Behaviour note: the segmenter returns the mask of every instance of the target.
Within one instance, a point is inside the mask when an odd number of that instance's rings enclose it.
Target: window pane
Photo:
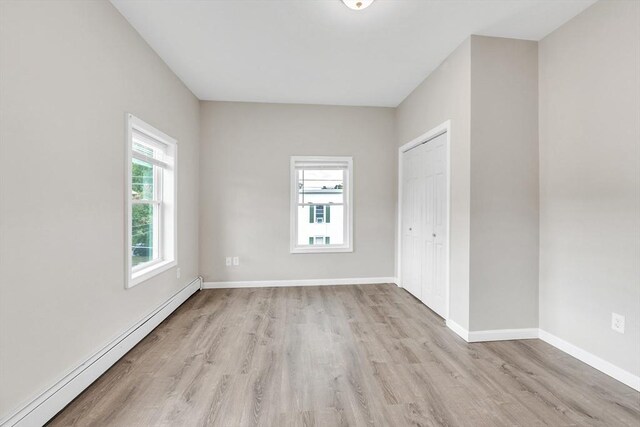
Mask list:
[[[344,243],[344,207],[339,205],[322,205],[320,206],[298,206],[298,222],[297,226],[298,236],[298,245],[303,246],[314,245],[314,246],[331,244],[334,245],[340,245]],[[323,212],[323,217],[321,221],[318,220],[317,209],[320,207]]]
[[[154,178],[154,166],[149,163],[136,159],[132,159],[132,194],[131,196],[133,200],[154,200],[154,189],[155,185]]]
[[[303,170],[298,170],[298,203],[343,203],[344,170],[313,170],[305,169]]]
[[[155,158],[155,150],[152,148],[134,141],[133,146],[133,151],[137,152],[146,156],[153,158]]]
[[[316,223],[320,223],[324,222],[324,213],[325,209],[324,205],[318,205],[313,209],[315,210],[314,214],[314,218]]]
[[[151,204],[132,204],[132,239],[131,246],[132,266],[153,260],[157,258],[157,250],[154,249],[154,239],[157,228],[157,209],[155,205]]]

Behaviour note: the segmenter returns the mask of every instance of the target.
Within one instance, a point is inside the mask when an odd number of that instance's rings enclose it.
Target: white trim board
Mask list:
[[[540,329],[539,332],[539,339],[546,342],[551,345],[611,377],[640,392],[640,376],[635,375],[589,352],[566,341],[550,333]]]
[[[504,329],[496,330],[474,331],[469,331],[468,333],[469,337],[468,342],[483,342],[496,341],[511,340],[534,339],[538,338],[538,328],[523,328],[521,329]]]
[[[450,319],[446,321],[446,326],[467,342],[471,343],[492,341],[511,340],[532,339],[537,338],[549,344],[592,367],[597,370],[634,389],[640,392],[640,376],[635,375],[591,353],[539,328],[490,330],[482,331],[469,331]]]
[[[203,282],[203,289],[249,288],[276,287],[318,286],[341,285],[355,285],[372,284],[397,283],[397,278],[393,277],[371,277],[367,278],[349,278],[327,279],[282,280],[258,281],[237,281],[215,282]]]
[[[0,427],[22,427],[43,425],[60,411],[155,328],[201,287],[202,278],[196,278],[145,317],[107,345],[79,365],[53,385],[27,404],[6,418],[0,420]]]
[[[464,328],[460,325],[451,319],[446,319],[446,326],[467,342],[469,342],[469,331]]]
[[[447,327],[454,332],[468,343],[498,341],[511,340],[534,339],[538,338],[538,328],[507,329],[492,330],[476,331],[469,331],[449,318],[446,322]]]

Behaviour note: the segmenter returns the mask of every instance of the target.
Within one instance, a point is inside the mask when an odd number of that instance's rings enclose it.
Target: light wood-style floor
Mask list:
[[[53,426],[91,425],[96,426],[237,426],[254,425],[277,426],[540,426],[640,426],[640,394],[539,340],[467,344],[444,326],[444,321],[403,290],[391,284],[382,285],[212,290],[198,292],[49,423]]]

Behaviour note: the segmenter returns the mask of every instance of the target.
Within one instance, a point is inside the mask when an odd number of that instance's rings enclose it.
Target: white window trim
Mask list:
[[[127,129],[126,148],[125,212],[125,288],[130,288],[148,280],[153,277],[176,266],[178,261],[178,234],[177,223],[178,201],[177,197],[178,175],[178,165],[177,140],[176,140],[131,114],[126,114]],[[132,232],[132,207],[134,203],[131,197],[132,191],[132,169],[131,164],[134,156],[133,149],[133,130],[147,135],[173,149],[173,164],[169,165],[173,172],[173,184],[171,213],[172,217],[172,236],[173,244],[169,246],[160,244],[161,258],[132,268],[131,250]],[[159,226],[161,233],[166,234],[166,220],[160,212],[161,217]],[[165,163],[159,162],[158,166],[167,167]]]
[[[354,219],[353,214],[353,158],[349,156],[343,156],[339,157],[331,156],[291,156],[290,163],[290,253],[336,253],[353,252],[353,223]],[[319,166],[329,162],[347,163],[344,187],[344,205],[346,205],[344,211],[344,231],[343,244],[339,245],[335,244],[323,245],[298,245],[297,225],[298,205],[298,196],[296,164],[302,162],[311,164],[317,162]]]

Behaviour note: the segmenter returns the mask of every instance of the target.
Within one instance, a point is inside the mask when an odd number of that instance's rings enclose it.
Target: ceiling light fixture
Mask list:
[[[366,8],[372,4],[374,0],[342,0],[345,5],[349,8],[353,10],[362,10]]]

